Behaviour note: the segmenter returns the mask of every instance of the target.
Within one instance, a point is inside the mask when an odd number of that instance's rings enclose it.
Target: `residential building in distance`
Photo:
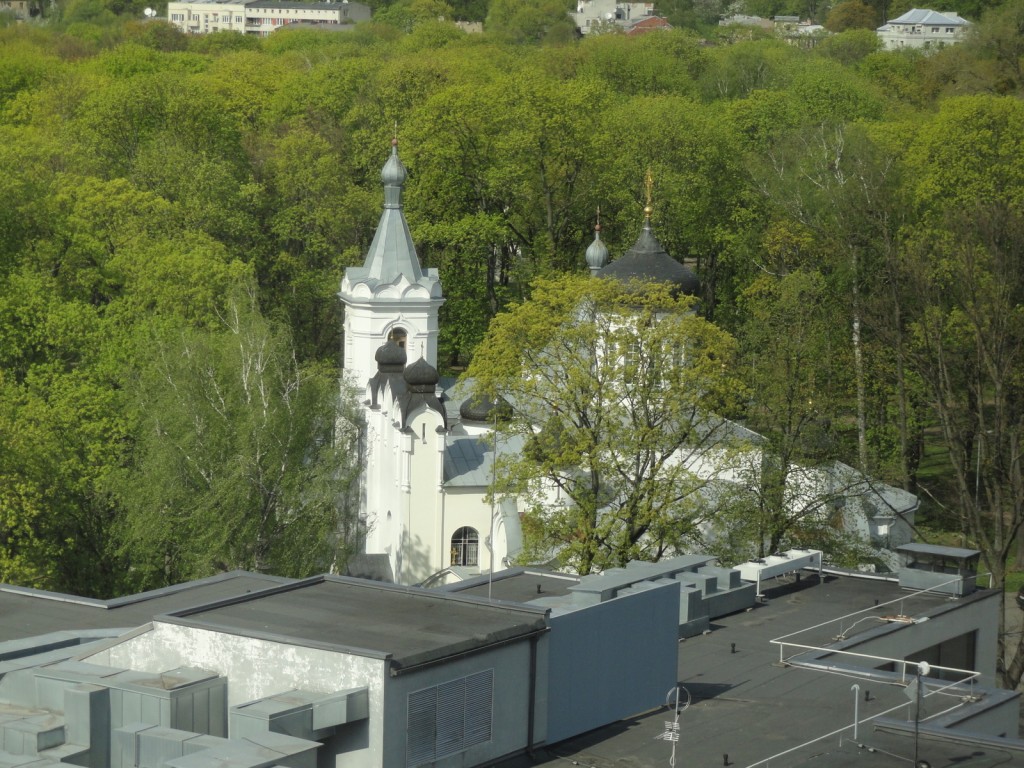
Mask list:
[[[31,11],[28,0],[0,0],[0,13],[9,13],[16,19],[20,21],[25,21],[30,17]]]
[[[274,30],[290,24],[321,25],[333,29],[342,29],[359,21],[369,19],[372,13],[368,5],[355,2],[296,2],[289,0],[255,0],[248,2],[225,2],[218,0],[187,0],[183,2],[169,2],[168,7],[168,20],[187,34],[207,34],[220,31],[230,31],[266,37]]]
[[[577,27],[581,34],[589,34],[603,28],[631,28],[635,22],[654,15],[654,2],[618,2],[618,0],[578,0],[576,12],[570,14],[574,19]]]
[[[876,31],[884,49],[893,50],[908,48],[935,48],[961,42],[971,23],[954,12],[938,12],[926,9],[912,9],[897,18],[888,21]]]

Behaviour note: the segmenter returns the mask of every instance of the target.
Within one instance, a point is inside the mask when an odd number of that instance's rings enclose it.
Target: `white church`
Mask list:
[[[354,386],[362,394],[366,430],[359,516],[365,528],[365,552],[378,563],[373,577],[401,584],[436,583],[439,579],[462,578],[506,567],[522,548],[522,534],[515,500],[489,501],[487,493],[493,478],[494,446],[489,438],[495,418],[490,404],[476,402],[453,380],[442,380],[437,371],[438,312],[445,299],[436,269],[422,269],[402,208],[402,190],[407,175],[397,153],[397,139],[381,174],[384,191],[384,209],[363,265],[346,269],[339,295],[344,305],[343,387]],[[591,273],[608,279],[670,281],[680,293],[695,295],[701,286],[694,272],[667,254],[651,230],[649,207],[641,234],[633,248],[611,263],[598,231],[585,256]],[[847,508],[847,527],[886,550],[909,541],[917,498],[901,490],[873,483],[869,491]],[[521,446],[502,439],[498,451],[520,451]]]

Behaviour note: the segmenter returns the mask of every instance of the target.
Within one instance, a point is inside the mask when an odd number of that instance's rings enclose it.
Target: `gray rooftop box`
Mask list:
[[[914,543],[896,547],[903,563],[899,573],[899,584],[903,589],[923,590],[960,597],[970,594],[976,590],[976,578],[980,552],[975,550],[944,546]]]

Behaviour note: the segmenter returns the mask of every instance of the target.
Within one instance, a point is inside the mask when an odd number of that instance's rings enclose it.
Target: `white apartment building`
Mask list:
[[[885,50],[896,50],[906,48],[935,48],[960,42],[970,26],[970,22],[953,12],[938,12],[926,9],[912,9],[901,16],[888,22],[876,30],[878,36]]]
[[[294,23],[329,25],[336,28],[370,18],[371,12],[367,5],[354,2],[321,2],[311,3],[286,0],[257,0],[250,2],[235,2],[219,0],[187,0],[180,2],[168,2],[168,20],[187,34],[207,34],[225,30],[265,37],[278,28]]]

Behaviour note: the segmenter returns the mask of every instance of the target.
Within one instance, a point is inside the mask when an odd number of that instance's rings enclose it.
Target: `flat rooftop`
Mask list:
[[[435,660],[546,631],[545,610],[511,603],[488,603],[485,599],[335,576],[320,576],[258,593],[231,598],[218,604],[173,613],[160,621],[257,638],[391,659],[392,667],[400,668]]]
[[[61,631],[132,628],[149,622],[154,616],[247,594],[293,582],[286,578],[236,571],[184,584],[111,600],[100,600],[0,584],[0,642],[15,640]]]
[[[679,717],[679,739],[676,745],[676,766],[745,768],[854,722],[854,698],[858,695],[860,720],[908,702],[904,688],[779,664],[779,647],[769,641],[866,608],[868,613],[805,632],[792,640],[808,645],[828,645],[840,632],[850,638],[882,624],[863,616],[912,615],[949,603],[950,597],[903,593],[895,583],[844,576],[826,576],[823,583],[804,572],[798,583],[793,576],[776,578],[766,584],[767,602],[744,612],[714,620],[709,633],[679,642],[678,682],[688,690],[692,701]],[[674,714],[667,706],[540,750],[533,762],[523,758],[507,761],[501,768],[524,768],[529,765],[564,766],[569,763],[587,768],[619,768],[668,765],[673,743],[660,738]],[[847,730],[841,743],[838,735],[762,764],[767,768],[803,766],[822,768],[899,768],[913,761],[913,736],[883,731],[862,722],[856,744]],[[959,744],[921,736],[920,757],[928,760],[933,768],[1024,765],[1024,755],[977,743]],[[906,720],[908,710],[905,706],[888,717]],[[938,704],[928,698],[922,708],[925,715]],[[859,693],[850,689],[855,682],[861,686]]]
[[[580,577],[535,568],[519,567],[495,573],[492,577],[485,575],[444,587],[445,591],[479,598],[526,603],[540,599],[570,595],[570,588],[580,584]]]

